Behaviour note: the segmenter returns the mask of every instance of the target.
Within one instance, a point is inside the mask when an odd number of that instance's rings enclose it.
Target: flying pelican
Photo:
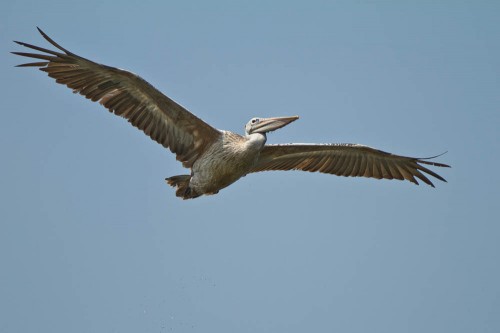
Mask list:
[[[19,65],[17,67],[38,67],[59,83],[63,84],[94,102],[98,101],[111,112],[124,118],[151,138],[175,154],[184,167],[192,169],[190,175],[180,175],[166,178],[166,182],[176,189],[176,195],[184,199],[190,199],[205,195],[215,194],[249,173],[271,170],[299,170],[332,174],[349,177],[369,177],[379,179],[390,179],[407,180],[418,185],[417,178],[429,185],[435,187],[424,173],[443,181],[447,180],[422,165],[430,165],[438,167],[450,166],[428,160],[437,157],[419,158],[400,156],[358,144],[288,144],[266,145],[266,134],[285,126],[298,119],[298,116],[265,118],[253,118],[245,125],[245,136],[212,127],[163,94],[142,78],[130,72],[90,61],[71,52],[62,47],[45,34],[41,29],[37,28],[41,35],[62,53],[21,42],[15,41],[19,45],[45,53],[11,52],[16,55],[43,60]]]

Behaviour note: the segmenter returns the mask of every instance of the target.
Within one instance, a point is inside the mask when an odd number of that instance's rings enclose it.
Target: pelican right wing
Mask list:
[[[250,172],[255,172],[275,170],[298,170],[331,174],[349,177],[367,177],[379,179],[390,179],[407,180],[418,185],[417,178],[434,188],[433,183],[422,173],[426,173],[446,183],[445,179],[422,165],[423,164],[441,167],[450,167],[445,164],[427,161],[430,158],[419,158],[400,156],[389,153],[366,146],[357,144],[280,144],[278,145],[266,145],[261,152],[258,161]]]
[[[38,28],[42,36],[50,43],[64,53],[58,52],[21,42],[15,42],[25,47],[46,53],[46,54],[15,52],[11,52],[17,55],[44,60],[20,65],[18,67],[36,67],[45,72],[58,83],[63,84],[94,102],[98,101],[111,112],[126,119],[134,126],[140,129],[147,135],[176,154],[176,158],[187,168],[191,167],[194,162],[202,153],[209,144],[218,139],[221,133],[163,94],[146,81],[131,72],[93,62],[77,55],[65,49],[59,45]]]

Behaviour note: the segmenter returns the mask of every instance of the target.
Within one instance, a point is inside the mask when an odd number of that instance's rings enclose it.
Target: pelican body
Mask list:
[[[219,190],[228,186],[247,174],[251,172],[252,168],[257,164],[261,151],[265,145],[267,137],[265,133],[282,127],[298,118],[298,116],[291,117],[262,118],[254,118],[246,125],[246,136],[241,136],[235,133],[228,131],[221,131],[220,135],[193,164],[191,175],[174,176],[166,179],[169,184],[177,187],[176,195],[184,198],[184,199],[197,197],[203,194],[216,194]]]
[[[359,144],[288,144],[266,145],[266,133],[279,129],[298,119],[298,116],[265,118],[253,118],[245,125],[245,136],[227,131],[215,129],[163,94],[143,79],[128,71],[96,63],[68,51],[55,42],[38,28],[41,35],[51,44],[62,52],[55,51],[16,41],[20,45],[44,53],[11,52],[17,55],[42,60],[17,66],[22,67],[37,67],[60,83],[91,100],[101,104],[111,112],[126,119],[134,126],[141,130],[152,139],[173,152],[184,167],[191,169],[191,174],[170,177],[166,179],[167,183],[176,188],[176,195],[184,199],[190,199],[205,195],[215,194],[249,173],[271,170],[298,170],[346,176],[406,180],[418,185],[417,178],[429,185],[435,187],[425,174],[430,175],[442,181],[446,180],[423,165],[450,167],[445,164],[429,161],[433,158],[418,158],[396,155]]]

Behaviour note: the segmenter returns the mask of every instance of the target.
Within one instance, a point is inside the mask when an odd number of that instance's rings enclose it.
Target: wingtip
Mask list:
[[[27,47],[29,48],[30,46],[30,44],[24,42],[13,40],[13,42],[17,44],[22,46]]]
[[[444,167],[451,168],[451,166],[447,164],[430,161],[428,161],[439,157],[449,152],[447,151],[446,151],[442,153],[434,156],[421,158],[417,158],[417,160],[421,163],[434,166],[440,167]]]
[[[422,158],[417,158],[421,160],[426,160],[433,159],[439,157],[448,153],[448,151],[446,151],[444,152],[434,156]]]
[[[75,55],[69,51],[61,46],[48,36],[42,29],[37,26],[38,27],[36,27],[39,32],[44,38],[44,39],[57,48],[69,55]]]
[[[47,39],[48,37],[48,36],[42,29],[37,26],[38,27],[36,27],[38,31],[43,37]]]

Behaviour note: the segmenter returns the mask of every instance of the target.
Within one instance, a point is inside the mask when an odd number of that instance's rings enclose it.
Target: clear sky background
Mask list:
[[[0,332],[500,332],[500,177],[499,173],[500,113],[500,1],[164,1],[135,3],[131,1],[9,1],[0,4],[1,115],[0,128]],[[254,116],[300,115],[300,120],[270,135],[267,142],[357,142],[399,154],[424,157],[449,151],[437,160],[453,167],[438,170],[449,182],[435,181],[436,189],[406,182],[348,178],[297,172],[269,172],[249,175],[216,195],[182,202],[163,178],[186,172],[172,154],[124,121],[31,68],[13,68],[26,60],[7,52],[24,50],[13,39],[48,47],[34,27],[39,26],[64,47],[97,62],[131,70],[215,127],[243,133],[244,124]]]

